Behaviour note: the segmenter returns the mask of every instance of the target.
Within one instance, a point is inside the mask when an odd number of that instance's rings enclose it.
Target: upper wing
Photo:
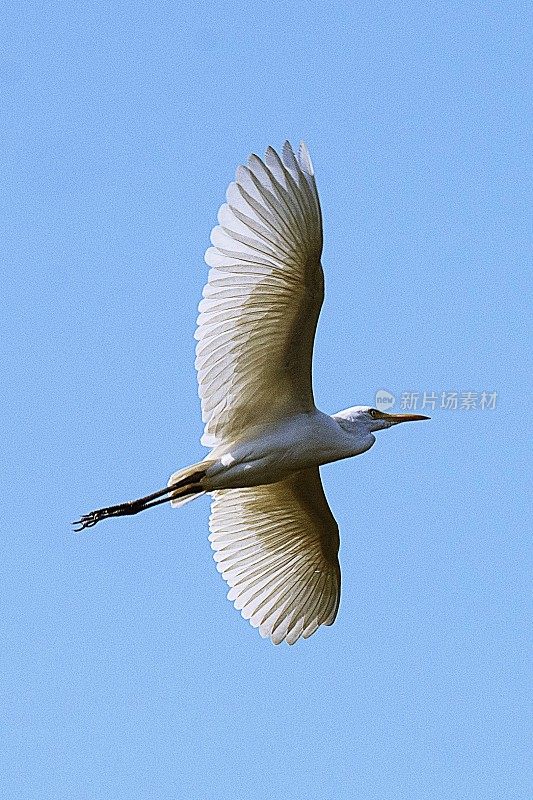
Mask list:
[[[291,645],[302,636],[307,639],[321,625],[331,625],[336,617],[340,596],[340,571],[338,559],[339,539],[338,528],[324,494],[318,468],[310,468],[278,483],[250,488],[214,491],[210,522],[210,537],[218,569],[231,588],[228,597],[263,637],[269,636],[275,645],[284,640]]]
[[[310,157],[303,142],[296,156],[287,141],[281,157],[270,147],[263,161],[253,154],[246,167],[240,166],[227,191],[227,202],[219,210],[219,225],[213,229],[205,260],[211,268],[199,308],[196,359],[203,420],[206,424],[202,443],[212,448],[222,441],[227,442],[259,422],[273,421],[289,414],[314,409],[311,374],[313,340],[324,294],[321,264],[322,234],[320,206]]]

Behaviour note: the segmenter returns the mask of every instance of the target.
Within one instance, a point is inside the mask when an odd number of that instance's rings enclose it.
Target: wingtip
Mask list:
[[[310,175],[313,176],[314,174],[314,170],[311,158],[307,147],[304,141],[302,140],[299,145],[298,154],[298,161],[302,169]]]
[[[258,163],[260,167],[263,163],[261,158],[256,153],[252,152],[249,156],[247,162],[247,167],[252,173],[255,168],[256,170]]]
[[[288,154],[288,155],[293,157],[294,159],[294,151],[291,144],[289,140],[285,140],[283,144],[282,149],[283,154]]]

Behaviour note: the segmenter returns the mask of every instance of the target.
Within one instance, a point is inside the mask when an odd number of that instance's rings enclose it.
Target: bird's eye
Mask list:
[[[375,409],[369,409],[369,412],[368,412],[371,417],[374,418],[376,417],[377,410]]]

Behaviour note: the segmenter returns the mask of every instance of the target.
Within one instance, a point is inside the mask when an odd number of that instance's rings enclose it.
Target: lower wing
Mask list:
[[[228,597],[264,638],[269,636],[275,645],[283,641],[293,645],[300,637],[308,638],[322,625],[331,625],[336,617],[340,596],[340,569],[338,559],[339,539],[338,528],[324,494],[318,468],[309,468],[278,483],[249,488],[214,491],[210,520],[211,540],[218,569],[230,587]]]

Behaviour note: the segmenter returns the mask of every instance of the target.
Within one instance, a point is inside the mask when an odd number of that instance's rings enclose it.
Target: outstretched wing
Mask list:
[[[219,209],[219,225],[213,229],[205,260],[211,268],[199,308],[196,364],[205,430],[202,443],[210,447],[233,440],[255,425],[273,422],[288,415],[314,409],[311,370],[313,341],[324,294],[321,263],[322,233],[320,206],[310,157],[303,142],[296,156],[287,141],[280,156],[270,147],[263,160],[252,154],[246,167],[240,166],[227,191],[227,202]]]
[[[214,492],[210,519],[211,541],[218,570],[231,588],[228,597],[264,638],[269,636],[275,645],[284,640],[290,644],[312,635],[320,625],[331,625],[336,617],[340,596],[340,571],[338,559],[339,539],[338,528],[324,494],[318,468],[310,468],[276,484]]]

